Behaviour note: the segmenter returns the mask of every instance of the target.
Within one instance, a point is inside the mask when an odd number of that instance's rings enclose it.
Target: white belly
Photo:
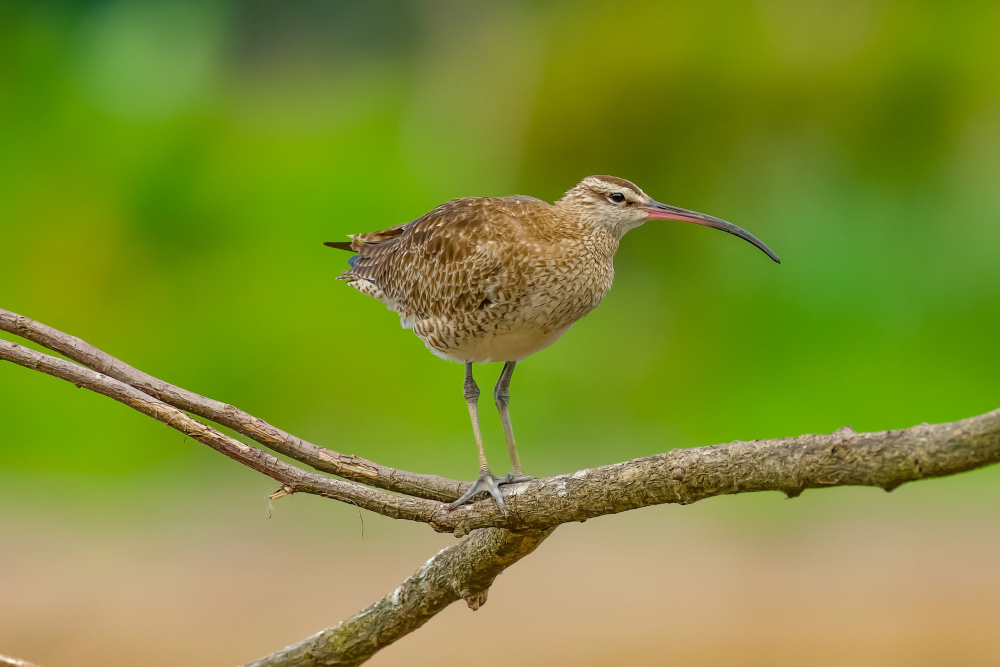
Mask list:
[[[442,358],[454,361],[484,363],[490,362],[521,361],[532,354],[553,344],[569,329],[571,325],[554,332],[549,332],[530,322],[523,322],[510,326],[504,326],[503,322],[497,329],[477,336],[464,336],[459,340],[451,339],[445,342],[444,337],[435,336],[432,332],[419,331],[420,327],[415,327],[415,331],[431,352]]]
[[[416,313],[404,312],[369,281],[354,281],[349,284],[362,292],[377,298],[400,315],[400,323],[405,328],[412,328],[414,332],[436,356],[452,361],[477,363],[519,361],[553,344],[581,317],[598,305],[605,292],[589,290],[584,296],[562,295],[557,300],[550,295],[537,296],[512,304],[504,304],[502,311],[493,309],[442,316],[420,318]]]

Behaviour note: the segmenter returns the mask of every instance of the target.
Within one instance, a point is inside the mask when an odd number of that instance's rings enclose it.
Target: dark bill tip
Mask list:
[[[721,219],[704,214],[650,200],[649,204],[643,207],[650,219],[665,219],[685,221],[720,230],[739,237],[757,247],[776,263],[780,264],[780,258],[765,244],[752,234],[738,226]]]

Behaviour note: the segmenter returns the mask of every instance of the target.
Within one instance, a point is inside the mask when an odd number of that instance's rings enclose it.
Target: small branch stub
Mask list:
[[[477,611],[487,600],[488,590],[464,598],[469,608],[473,611]]]

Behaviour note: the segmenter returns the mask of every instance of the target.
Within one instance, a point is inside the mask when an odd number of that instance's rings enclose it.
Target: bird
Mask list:
[[[553,204],[530,196],[468,197],[449,200],[413,221],[382,230],[349,235],[350,242],[327,242],[323,245],[353,252],[347,269],[337,277],[358,291],[383,303],[438,357],[465,364],[463,388],[479,458],[478,479],[449,507],[455,509],[486,491],[506,517],[509,513],[500,486],[535,479],[524,473],[517,451],[509,413],[509,385],[516,365],[531,355],[552,345],[578,321],[599,305],[611,287],[614,276],[613,259],[625,234],[651,220],[678,220],[725,231],[749,242],[780,264],[778,256],[754,235],[726,220],[655,201],[632,182],[614,176],[600,175],[586,177]],[[495,476],[486,460],[478,413],[479,388],[473,376],[473,363],[504,362],[493,395],[501,420],[512,469],[506,476]]]

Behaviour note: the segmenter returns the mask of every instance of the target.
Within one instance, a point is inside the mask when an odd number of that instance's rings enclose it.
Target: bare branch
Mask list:
[[[954,474],[1000,461],[1000,410],[957,422],[932,426],[924,424],[905,430],[857,434],[847,427],[829,435],[814,435],[687,449],[519,485],[516,493],[506,495],[513,526],[550,526],[659,503],[689,503],[712,496],[762,490],[779,490],[794,498],[805,489],[842,485],[869,485],[891,490],[907,481]],[[449,587],[456,573],[475,563],[487,566],[494,556],[489,547],[476,544],[485,533],[477,528],[463,543],[438,555],[390,595],[338,625],[254,663],[250,667],[358,665],[393,640],[417,628],[450,601],[466,596]],[[460,534],[479,524],[505,520],[488,500],[438,516],[434,526]],[[428,586],[419,584],[431,564],[439,565],[443,583]],[[451,552],[457,559],[450,564],[438,559]],[[505,540],[526,535],[503,530]]]
[[[451,499],[467,484],[387,468],[325,450],[283,432],[244,412],[151,378],[75,338],[0,309],[0,328],[33,340],[87,365],[89,369],[0,339],[0,358],[61,378],[110,397],[172,427],[283,484],[275,496],[304,491],[347,502],[390,517],[426,522],[437,530],[471,537],[435,556],[391,594],[343,623],[259,661],[254,665],[358,665],[382,647],[418,627],[452,601],[465,597],[474,608],[485,601],[488,587],[499,572],[533,550],[559,524],[661,503],[688,503],[718,495],[778,489],[793,498],[807,488],[847,485],[877,486],[889,490],[909,481],[953,474],[1000,462],[1000,410],[957,422],[859,434],[847,427],[829,435],[812,435],[675,450],[658,455],[505,487],[509,517],[504,517],[490,499],[450,511],[444,503],[420,497],[394,495],[383,490],[300,470],[261,450],[241,442],[185,414],[183,408],[230,427],[276,450],[313,465],[325,460],[330,471],[375,486]]]
[[[461,533],[486,526],[504,526],[511,530],[536,529],[658,504],[671,503],[684,504],[719,495],[775,490],[794,498],[806,489],[839,486],[875,486],[889,491],[909,481],[951,475],[1000,462],[1000,409],[952,423],[918,425],[907,429],[860,433],[846,427],[832,434],[802,436],[672,450],[665,453],[517,485],[504,495],[510,515],[504,518],[491,501],[482,501],[436,516],[432,525],[439,531]]]
[[[115,379],[73,363],[0,339],[0,358],[68,381],[79,387],[83,387],[107,396],[163,423],[231,458],[280,482],[285,495],[294,491],[308,492],[351,503],[363,508],[391,517],[430,522],[436,513],[443,512],[447,506],[440,502],[407,496],[399,496],[380,490],[302,470],[286,463],[268,453],[239,441],[191,417],[182,411]]]
[[[379,650],[422,625],[452,602],[464,598],[474,611],[486,601],[487,592],[496,576],[514,563],[530,553],[551,533],[552,529],[519,533],[496,529],[476,530],[466,539],[454,546],[444,549],[428,561],[396,589],[374,604],[336,625],[280,651],[251,663],[247,667],[323,667],[360,665]]]
[[[430,523],[435,530],[461,536],[480,527],[502,527],[512,530],[535,530],[658,504],[687,504],[713,496],[762,491],[780,491],[793,498],[806,489],[836,486],[874,486],[890,491],[907,482],[955,474],[1000,462],[1000,410],[956,422],[932,425],[922,424],[907,429],[860,433],[846,427],[834,433],[675,449],[665,453],[571,473],[503,487],[509,515],[504,516],[490,498],[434,515]],[[317,494],[316,490],[303,485],[294,489]]]
[[[316,445],[284,431],[235,407],[170,384],[138,370],[82,340],[21,315],[0,308],[0,329],[32,341],[102,374],[112,377],[164,402],[234,430],[274,451],[304,463],[318,470],[372,486],[417,497],[446,501],[456,500],[468,487],[470,482],[457,481],[434,475],[427,475],[390,468],[354,455],[346,455]]]
[[[119,400],[282,482],[284,493],[305,492],[348,501],[391,517],[427,522],[438,531],[463,535],[476,528],[503,527],[512,530],[539,530],[565,523],[662,503],[686,503],[717,495],[778,489],[793,497],[808,488],[845,485],[877,486],[890,490],[908,481],[952,474],[1000,462],[1000,410],[954,423],[915,426],[909,429],[856,434],[848,428],[829,435],[812,435],[675,450],[662,454],[505,487],[509,516],[505,517],[489,499],[450,511],[445,504],[419,498],[396,496],[303,471],[229,437],[121,381],[1,340],[0,357],[71,381]]]

